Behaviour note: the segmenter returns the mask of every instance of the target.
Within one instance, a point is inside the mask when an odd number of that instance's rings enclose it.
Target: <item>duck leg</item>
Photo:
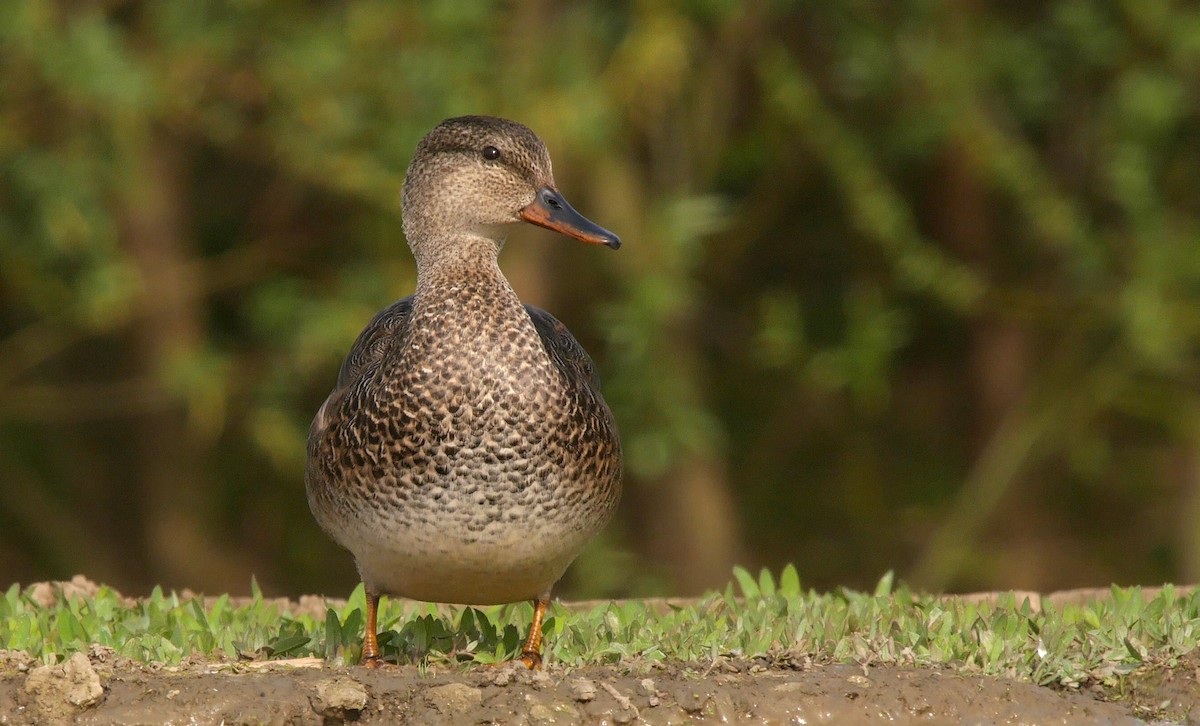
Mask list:
[[[373,669],[379,668],[383,665],[377,640],[377,612],[380,595],[377,593],[367,592],[367,614],[361,660],[361,664],[365,667]]]
[[[518,660],[531,670],[541,667],[542,663],[541,649],[542,645],[542,627],[544,616],[549,604],[549,596],[545,595],[534,600],[534,611],[529,634],[522,649],[522,654]]]

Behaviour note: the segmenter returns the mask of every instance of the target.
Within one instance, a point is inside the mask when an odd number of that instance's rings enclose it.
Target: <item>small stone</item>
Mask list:
[[[462,683],[450,683],[444,685],[432,687],[425,692],[425,696],[433,708],[440,712],[448,714],[461,713],[473,707],[479,706],[482,700],[482,690]]]
[[[518,671],[527,671],[530,669],[519,662],[515,665],[510,662],[504,662],[487,668],[480,668],[479,673],[480,679],[475,681],[480,685],[497,685],[501,688],[512,683],[512,680]]]
[[[12,669],[20,673],[26,672],[36,665],[36,660],[26,652],[21,650],[0,649],[0,672]]]
[[[95,663],[107,663],[113,661],[116,656],[116,650],[111,647],[94,643],[89,646],[88,654],[89,660]]]
[[[312,703],[314,710],[326,717],[335,717],[360,712],[365,709],[369,698],[367,691],[363,685],[351,678],[345,677],[338,677],[320,681],[315,684],[316,696]]]
[[[652,679],[646,678],[639,681],[638,689],[641,694],[647,697],[647,702],[649,707],[653,708],[660,705],[660,698],[655,684]]]
[[[28,591],[30,598],[39,605],[45,608],[53,607],[58,601],[60,597],[64,600],[69,600],[77,598],[92,598],[99,592],[100,586],[79,573],[69,581],[60,581],[40,582],[32,584]]]
[[[30,586],[27,591],[27,596],[35,603],[43,608],[51,608],[57,603],[58,591],[52,582],[38,582]]]
[[[593,700],[596,695],[596,685],[592,680],[583,678],[578,678],[570,681],[570,692],[572,697],[577,701],[586,703]]]
[[[553,682],[549,674],[543,670],[539,669],[537,670],[527,671],[527,679],[523,684],[529,685],[538,690],[542,690],[552,685]]]
[[[536,726],[552,726],[558,724],[575,724],[580,722],[580,713],[571,705],[565,702],[545,703],[538,702],[530,706],[527,713],[529,723]]]
[[[684,711],[690,714],[696,714],[703,710],[711,695],[711,694],[705,691],[690,687],[681,687],[676,691],[675,700]]]
[[[82,710],[97,704],[104,698],[104,692],[99,677],[86,656],[78,651],[60,665],[39,667],[31,670],[24,685],[25,694],[34,699],[34,708],[49,720],[65,720]]]
[[[505,687],[512,681],[512,670],[508,668],[498,667],[489,669],[485,679],[487,683],[500,687]]]
[[[544,679],[549,679],[549,677],[543,669],[530,669],[519,662],[515,662],[509,669],[514,683],[525,686],[540,686]]]

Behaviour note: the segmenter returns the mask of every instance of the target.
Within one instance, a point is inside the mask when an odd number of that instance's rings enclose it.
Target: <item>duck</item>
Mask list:
[[[547,146],[524,124],[493,116],[464,116],[443,120],[418,143],[400,192],[403,231],[416,263],[416,291],[373,316],[345,356],[334,388],[315,415],[308,435],[305,480],[308,503],[318,525],[353,557],[367,597],[361,664],[375,668],[383,665],[376,630],[381,596],[473,606],[532,601],[533,617],[518,660],[531,669],[542,666],[542,624],[554,586],[581,551],[613,517],[621,495],[622,451],[615,419],[601,392],[595,364],[562,322],[543,309],[522,303],[499,268],[498,258],[509,231],[522,222],[537,225],[586,243],[618,249],[621,239],[577,212],[556,188]]]

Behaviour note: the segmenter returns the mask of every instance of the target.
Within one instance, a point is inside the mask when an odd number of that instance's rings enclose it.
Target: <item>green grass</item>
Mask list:
[[[617,662],[627,658],[710,662],[721,657],[809,657],[817,661],[952,667],[961,671],[1014,677],[1045,685],[1117,684],[1122,675],[1148,664],[1172,665],[1177,657],[1197,647],[1200,636],[1200,590],[1185,595],[1168,586],[1150,598],[1137,589],[1112,588],[1111,598],[1087,604],[1056,607],[1046,600],[1040,612],[1008,595],[994,604],[973,604],[915,594],[884,576],[873,593],[846,591],[824,594],[802,590],[795,569],[788,566],[777,579],[765,569],[757,578],[739,568],[724,593],[712,593],[689,607],[658,608],[636,601],[599,605],[583,612],[556,606],[546,624],[547,660],[574,666]],[[341,609],[330,608],[323,619],[283,616],[255,588],[251,604],[234,607],[224,595],[210,607],[156,589],[149,598],[130,608],[105,587],[93,598],[60,599],[52,608],[41,608],[14,584],[0,599],[0,648],[20,649],[49,664],[98,642],[133,660],[174,664],[193,654],[244,660],[320,655],[333,663],[358,660],[365,601],[360,587]],[[516,655],[531,613],[528,605],[454,609],[445,617],[432,606],[403,615],[400,605],[388,602],[380,617],[383,654],[394,661],[442,664],[458,662],[490,663]]]

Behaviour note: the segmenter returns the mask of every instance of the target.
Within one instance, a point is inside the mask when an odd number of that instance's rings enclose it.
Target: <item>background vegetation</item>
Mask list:
[[[1200,5],[1175,0],[680,2],[256,2],[9,0],[0,7],[0,582],[43,579],[79,572],[135,593],[155,585],[244,592],[252,572],[268,594],[348,593],[356,578],[348,557],[324,538],[307,512],[302,481],[305,431],[353,338],[375,310],[412,290],[415,273],[401,233],[397,196],[412,147],[442,117],[487,112],[525,121],[549,143],[560,187],[576,207],[626,240],[619,253],[587,248],[532,228],[514,232],[501,262],[521,296],[564,319],[597,360],[628,449],[627,494],[619,521],[573,570],[563,594],[687,593],[726,582],[731,564],[796,565],[806,586],[868,586],[889,567],[915,586],[937,589],[1195,581],[1200,574],[1200,193]]]

